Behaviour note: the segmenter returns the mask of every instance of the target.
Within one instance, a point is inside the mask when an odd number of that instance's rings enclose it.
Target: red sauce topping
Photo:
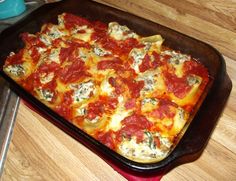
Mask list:
[[[86,69],[84,62],[79,59],[80,58],[76,59],[75,57],[75,61],[72,62],[71,65],[66,65],[63,69],[62,68],[58,74],[58,76],[63,83],[69,83],[77,81],[89,76],[90,76]]]
[[[124,70],[123,63],[121,59],[117,58],[113,58],[112,60],[103,60],[99,62],[98,62],[97,66],[98,70],[100,70],[113,69],[117,71],[120,70]]]
[[[113,54],[123,56],[121,55],[125,55],[127,56],[132,49],[132,48],[137,47],[140,45],[138,41],[137,40],[133,38],[129,38],[125,40],[122,40],[118,41],[109,36],[106,32],[107,31],[103,31],[99,30],[100,31],[95,31],[92,35],[91,39],[96,41],[100,43],[102,46],[104,48],[112,52]]]
[[[103,38],[99,40],[99,43],[101,43],[103,48],[104,48],[110,51],[114,54],[116,54],[121,55],[120,48],[118,42],[111,38],[107,35],[103,36],[105,37],[101,37]]]
[[[107,132],[98,132],[96,136],[98,140],[107,146],[112,149],[115,149],[117,145],[117,143],[122,141],[123,139],[123,137],[130,138],[132,137],[130,136],[135,136],[138,143],[142,141],[144,136],[144,132],[145,130],[149,130],[153,125],[153,123],[147,120],[144,116],[136,114],[134,114],[132,115],[127,117],[123,120],[121,121],[122,127],[119,131],[115,132],[111,130]]]
[[[58,64],[55,62],[50,62],[52,63],[47,64],[49,63],[44,63],[39,66],[37,70],[39,73],[39,74],[46,73],[46,74],[50,72],[52,72],[56,73],[60,68],[59,64]]]
[[[128,55],[131,50],[136,47],[139,47],[140,45],[138,41],[136,39],[132,38],[129,38],[125,40],[120,42],[119,46],[120,50],[120,53],[123,54]],[[114,49],[113,51],[115,51]]]
[[[127,117],[123,120],[121,121],[122,127],[117,133],[117,139],[120,141],[122,141],[123,137],[124,136],[128,138],[129,138],[132,136],[136,136],[137,140],[137,142],[139,142],[143,140],[144,131],[150,129],[153,125],[153,123],[149,121],[148,120],[145,116],[136,114],[134,114],[132,115]]]
[[[113,149],[115,149],[117,145],[115,139],[114,140],[115,136],[115,135],[113,131],[109,130],[108,132],[99,132],[96,137],[98,138],[96,139],[110,148]]]
[[[142,61],[141,65],[139,67],[140,72],[145,72],[146,70],[153,69],[157,68],[159,66],[163,65],[163,64],[160,59],[160,54],[159,54],[156,52],[152,52],[152,56],[153,60],[151,60],[151,58],[147,53],[145,56],[143,60]]]
[[[77,26],[82,26],[84,25],[91,26],[91,24],[87,19],[73,15],[73,14],[66,13],[64,17],[64,22],[65,26],[67,29],[71,29]]]
[[[39,38],[39,36],[31,35],[28,33],[22,33],[20,36],[25,44],[27,45],[25,46],[31,46],[29,47],[33,46],[42,47],[46,48],[45,44],[42,42],[41,41]]]
[[[68,60],[69,61],[73,60],[77,57],[78,57],[80,56],[76,54],[76,50],[77,50],[81,47],[83,47],[89,49],[91,47],[88,43],[84,42],[79,43],[77,42],[67,42],[68,47],[66,48],[61,48],[59,56],[60,58],[61,63],[62,63]]]
[[[62,100],[60,105],[58,105],[55,107],[55,111],[60,115],[66,119],[70,121],[73,115],[73,113],[72,109],[70,105],[71,105],[73,101],[72,97],[73,91],[68,91],[64,93],[63,96]]]
[[[95,31],[100,32],[106,32],[107,30],[107,24],[104,23],[99,21],[94,21],[93,23],[93,27]]]
[[[150,69],[151,67],[152,69],[152,63],[150,59],[150,56],[146,54],[140,66],[139,67],[140,72],[145,72],[145,71]]]
[[[207,69],[201,64],[195,61],[188,61],[184,63],[184,68],[183,66],[184,73],[189,75],[190,74],[197,75],[203,78],[205,80],[203,81],[208,81],[209,77],[209,75]]]
[[[31,47],[30,51],[31,49],[31,56],[34,63],[37,63],[39,61],[40,55],[36,47],[35,46]]]
[[[141,90],[144,86],[144,81],[136,81],[131,78],[127,79],[123,79],[123,81],[128,87],[132,98],[138,98],[140,96],[140,92]]]
[[[152,55],[154,59],[153,63],[152,61],[152,66],[153,68],[157,68],[158,66],[162,66],[164,64],[161,60],[161,58],[160,54],[158,54],[155,50],[154,52],[153,50]]]
[[[91,40],[98,42],[102,41],[103,38],[107,36],[106,30],[105,30],[101,28],[100,30],[100,27],[96,28],[95,26],[95,29],[96,31],[92,33],[91,38]]]
[[[73,47],[70,47],[66,48],[61,48],[59,56],[60,58],[61,63],[65,62],[72,54],[74,50],[74,48]]]
[[[180,98],[184,98],[189,91],[191,90],[191,86],[188,85],[186,78],[186,76],[180,78],[175,75],[176,74],[171,74],[167,72],[164,73],[165,80],[166,86],[167,84],[167,89],[169,92],[173,92],[176,97]]]
[[[51,91],[52,92],[53,91],[54,92],[57,86],[57,84],[55,80],[53,81],[51,81],[47,83],[42,86],[44,89],[47,89]]]
[[[26,78],[26,79],[22,81],[22,85],[27,91],[32,92],[33,92],[33,91],[35,87],[39,87],[41,84],[40,82],[38,73],[32,73],[31,75]]]
[[[140,92],[141,90],[144,86],[144,81],[136,81],[130,76],[127,77],[129,78],[124,78],[120,77],[114,78],[113,77],[109,78],[109,82],[115,89],[115,93],[119,94],[118,95],[122,93],[127,89],[128,88],[130,95],[132,98],[136,98],[140,96]],[[127,86],[127,88],[125,87]]]
[[[122,79],[110,77],[108,80],[111,85],[115,88],[115,93],[118,95],[122,94],[125,90],[124,86],[121,85],[124,83],[120,80]]]
[[[108,113],[115,109],[118,102],[116,98],[113,98],[105,96],[100,96],[98,101],[94,102],[88,104],[87,116],[85,117],[91,120],[99,116],[101,117],[103,114],[104,113]]]
[[[21,50],[17,53],[13,55],[7,57],[6,63],[8,63],[5,65],[13,65],[22,64],[24,62],[23,59],[24,50],[23,49]]]
[[[129,99],[125,104],[125,108],[127,109],[130,109],[135,108],[136,104],[136,99],[135,98],[131,98],[133,99]]]
[[[161,99],[159,103],[159,104],[158,108],[154,110],[151,112],[151,116],[152,116],[158,119],[162,119],[166,117],[168,118],[172,118],[174,117],[176,113],[175,109],[171,109],[174,108],[172,107],[177,108],[177,105],[174,103],[168,100],[163,100]]]

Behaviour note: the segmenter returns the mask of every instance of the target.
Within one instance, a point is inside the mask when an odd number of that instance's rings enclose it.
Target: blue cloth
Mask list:
[[[0,0],[0,19],[4,19],[12,17],[19,15],[25,11],[26,7],[24,1],[25,0]]]

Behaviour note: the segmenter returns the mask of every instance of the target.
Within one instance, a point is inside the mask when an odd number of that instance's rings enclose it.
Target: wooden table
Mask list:
[[[19,109],[14,130],[13,136],[8,153],[2,178],[2,180],[105,180],[126,180],[95,154],[51,124],[36,113],[28,109],[25,105],[21,103]],[[224,56],[227,66],[227,71],[234,85],[236,82],[236,2],[233,0],[213,0],[209,1],[201,0],[135,0],[99,0],[99,2],[111,5],[171,28],[191,36],[209,43],[219,50]],[[230,97],[207,146],[201,157],[197,161],[179,166],[171,171],[161,179],[163,180],[236,180],[236,89],[233,87]]]

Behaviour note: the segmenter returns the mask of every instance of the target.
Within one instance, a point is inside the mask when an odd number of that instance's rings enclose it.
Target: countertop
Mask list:
[[[171,0],[98,0],[98,2],[104,3],[161,24],[208,43],[220,51],[224,57],[227,67],[227,71],[233,84],[233,88],[230,95],[229,99],[204,152],[196,161],[178,166],[163,176],[162,181],[173,180],[236,180],[236,90],[234,86],[236,82],[236,2],[233,0],[181,0],[177,1]],[[15,180],[127,180],[116,172],[105,162],[95,154],[76,141],[36,113],[27,108],[21,100],[18,112],[11,142],[9,148],[1,180]]]

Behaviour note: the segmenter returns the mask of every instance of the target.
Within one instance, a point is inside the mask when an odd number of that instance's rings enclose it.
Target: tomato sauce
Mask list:
[[[55,62],[50,62],[52,63],[44,63],[39,66],[37,70],[37,71],[39,74],[39,75],[43,73],[49,74],[48,73],[52,72],[56,73],[60,68],[60,65]]]
[[[125,108],[128,109],[126,110],[131,109],[136,107],[136,99],[135,98],[131,98],[133,99],[129,99],[125,104]]]
[[[73,93],[73,91],[68,91],[64,93],[62,99],[61,103],[55,107],[55,111],[61,116],[70,121],[72,120],[73,115],[73,111],[71,107],[71,105],[73,101],[72,97]]]
[[[35,64],[39,61],[40,57],[40,54],[35,46],[34,46],[30,48],[31,54],[31,56],[34,64],[35,62]]]
[[[162,120],[164,118],[172,118],[174,117],[176,113],[176,109],[178,106],[174,103],[168,100],[162,99],[159,100],[159,106],[158,104],[157,109],[154,109],[150,114],[151,116]]]
[[[151,69],[149,68],[153,68],[152,61],[151,63],[150,56],[146,54],[140,66],[139,67],[140,72],[146,72],[144,71]]]
[[[161,106],[157,109],[153,110],[155,111],[152,111],[150,115],[153,117],[158,118],[156,119],[161,119],[161,120],[167,116],[167,117],[171,118],[175,115],[171,113],[172,114],[169,114],[170,108],[168,105],[162,105],[164,106]]]
[[[128,86],[129,90],[130,93],[132,98],[138,98],[140,96],[140,92],[144,86],[144,81],[137,81],[133,80],[130,76],[130,78],[124,79],[123,80],[124,83]]]
[[[186,75],[191,74],[197,75],[201,77],[202,78],[202,82],[199,89],[204,90],[205,87],[209,81],[209,77],[208,70],[201,64],[195,61],[187,61],[189,62],[185,62],[183,70]]]
[[[161,62],[160,55],[159,53],[158,55],[158,53],[154,51],[151,56],[152,56],[153,60],[152,61],[150,55],[146,54],[143,60],[142,61],[141,65],[139,65],[139,68],[140,72],[145,72],[146,70],[155,69],[159,66],[162,66],[163,64],[163,62]]]
[[[65,67],[61,68],[59,72],[58,71],[58,76],[63,83],[69,83],[77,81],[89,76],[91,75],[86,71],[88,69],[85,66],[84,62],[79,59],[73,58],[76,60],[74,61],[73,61],[71,65],[66,65]]]
[[[18,65],[23,63],[24,62],[23,58],[24,50],[20,50],[19,52],[13,55],[7,57],[7,61],[6,59],[7,64],[5,65]]]
[[[33,92],[34,88],[39,87],[41,85],[38,73],[32,73],[32,74],[28,76],[25,80],[22,80],[22,85],[27,91],[32,92]]]
[[[96,32],[104,32],[105,33],[106,32],[108,27],[107,24],[100,21],[94,21],[93,23],[93,27]]]
[[[98,132],[96,136],[97,140],[99,141],[108,147],[112,149],[115,149],[117,145],[116,142],[117,142],[115,138],[115,133],[111,130],[107,131],[109,132]]]
[[[107,31],[96,31],[92,34],[92,38],[90,39],[94,40],[102,45],[102,47],[110,51],[115,55],[124,56],[128,56],[129,52],[135,47],[136,47],[140,46],[139,42],[135,39],[134,38],[130,38],[123,40],[118,41],[109,36],[106,32]]]
[[[139,47],[140,47],[140,46],[139,42],[135,39],[133,38],[129,38],[125,40],[120,42],[119,46],[120,54],[127,55],[128,55],[131,50],[136,47],[136,48]],[[113,51],[115,51],[114,49]]]
[[[97,117],[97,116],[101,117],[103,114],[104,113],[108,113],[115,109],[118,102],[117,98],[113,98],[105,96],[100,96],[98,101],[94,102],[88,104],[87,116],[85,117],[91,120]]]
[[[74,50],[74,48],[73,47],[69,47],[67,48],[61,48],[59,56],[60,58],[61,63],[65,62],[68,58],[69,60],[69,58],[72,54]]]
[[[115,58],[111,60],[102,60],[99,62],[98,62],[97,66],[98,70],[100,70],[113,69],[117,71],[124,70],[123,64],[122,60],[118,58]]]
[[[84,25],[91,26],[91,24],[87,19],[73,15],[73,14],[66,13],[64,17],[64,23],[66,28],[69,29],[75,28],[77,26],[82,26]]]
[[[131,98],[136,98],[140,96],[140,92],[144,86],[144,81],[135,81],[132,76],[128,76],[127,78],[117,77],[116,78],[110,77],[108,80],[111,85],[115,88],[115,93],[119,94],[118,95],[126,91],[127,87],[128,88]]]
[[[184,63],[184,67],[183,69],[185,74],[192,74],[197,75],[204,78],[208,78],[208,72],[206,68],[201,64],[195,61],[187,61]]]
[[[115,93],[118,95],[123,94],[121,93],[125,92],[125,88],[122,84],[124,83],[120,80],[122,79],[111,77],[108,79],[109,84],[113,85],[111,86],[115,88]]]
[[[113,39],[106,34],[105,37],[103,37],[100,41],[99,39],[99,43],[101,43],[103,48],[104,48],[112,52],[113,54],[118,55],[122,55],[121,49],[120,48],[118,42]]]
[[[35,46],[39,47],[46,48],[45,44],[40,40],[39,36],[32,35],[28,33],[22,33],[20,36],[23,41],[27,47]]]
[[[137,142],[139,142],[143,140],[144,132],[144,130],[146,130],[150,129],[153,125],[153,123],[148,120],[145,116],[136,114],[135,113],[132,115],[127,117],[123,120],[121,121],[122,127],[116,134],[117,134],[117,140],[122,141],[124,135],[127,138],[131,138],[131,136],[136,136]]]
[[[153,59],[152,66],[154,69],[160,66],[164,65],[164,63],[161,59],[161,58],[160,54],[155,51],[153,51],[152,54],[154,61]]]
[[[167,86],[167,89],[168,91],[173,93],[176,97],[180,98],[184,98],[189,91],[191,90],[191,86],[188,85],[186,76],[180,78],[175,75],[176,74],[171,74],[168,72],[164,72],[164,76],[165,82]]]

